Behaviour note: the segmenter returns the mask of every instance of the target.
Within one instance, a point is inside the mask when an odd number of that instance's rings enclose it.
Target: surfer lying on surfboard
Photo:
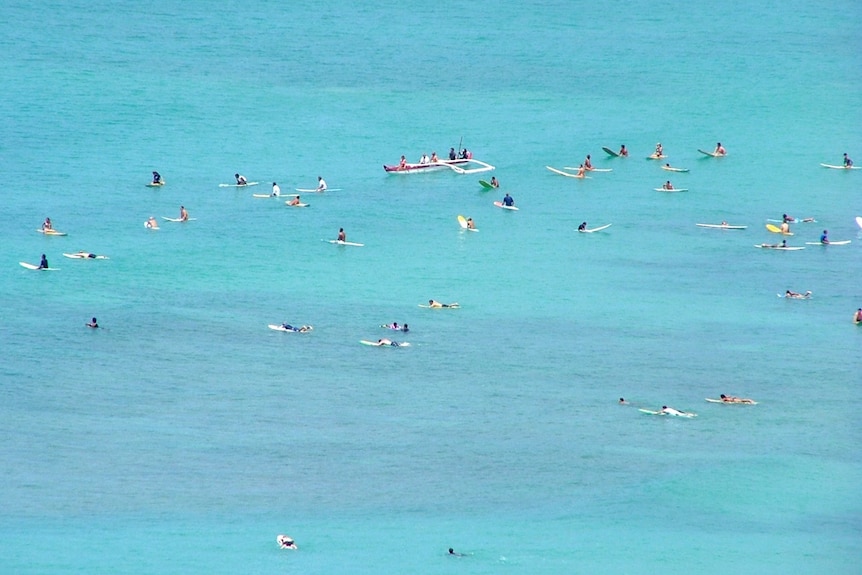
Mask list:
[[[741,398],[729,395],[721,394],[720,397],[722,402],[729,403],[742,403],[751,404],[755,403],[753,399],[747,398]]]
[[[445,304],[429,298],[428,305],[429,308],[448,308],[459,307],[458,303]]]
[[[810,299],[812,292],[809,290],[803,293],[794,292],[790,290],[786,290],[784,297],[792,299]]]

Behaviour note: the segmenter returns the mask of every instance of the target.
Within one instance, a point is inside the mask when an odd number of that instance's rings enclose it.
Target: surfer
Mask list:
[[[588,154],[585,159],[583,164],[582,164],[585,170],[592,170],[593,168],[592,164],[591,163],[591,156]]]
[[[662,406],[660,413],[665,414],[679,416],[684,416],[691,415],[689,412],[681,411],[671,407],[666,406]]]
[[[98,257],[97,254],[82,251],[78,251],[75,255],[83,259],[85,258],[90,259],[95,259]]]
[[[843,166],[846,168],[850,168],[853,166],[853,162],[851,158],[849,157],[847,153],[843,153]]]
[[[337,241],[341,242],[345,242],[346,240],[346,233],[345,233],[343,228],[340,228],[338,233],[337,240]]]
[[[238,186],[243,186],[247,185],[247,179],[242,175],[238,173],[235,174],[236,184]]]
[[[53,230],[53,228],[51,220],[48,216],[43,223],[41,227],[42,231],[48,231]]]
[[[296,206],[300,204],[300,196],[296,195],[293,199],[289,201],[287,205],[292,206]]]
[[[155,185],[161,185],[161,176],[157,171],[153,171],[152,174],[153,179],[152,180],[152,184]]]
[[[721,394],[720,397],[723,402],[730,403],[744,403],[751,404],[755,402],[752,399],[748,398],[742,398]]]
[[[782,217],[782,222],[786,223],[790,223],[795,222],[795,218],[785,213]]]
[[[663,147],[661,143],[657,143],[655,148],[654,157],[662,157],[663,155]]]
[[[85,325],[90,328],[99,328],[98,322],[96,317],[93,317],[91,321],[86,324]]]
[[[183,222],[184,222],[188,221],[189,217],[187,210],[182,205],[180,211],[180,216],[179,220]]]
[[[497,180],[495,176],[492,176],[490,183],[492,187],[497,188],[499,188],[500,185],[498,180]]]
[[[327,185],[324,179],[320,176],[318,178],[318,186],[316,190],[316,191],[321,192],[325,191],[327,189]]]
[[[45,254],[41,254],[41,260],[39,265],[39,269],[48,269],[49,267],[48,261]]]
[[[448,308],[456,306],[458,304],[444,304],[432,299],[429,299],[428,304],[429,308]]]
[[[586,169],[587,169],[584,164],[580,164],[578,170],[576,177],[584,178]]]
[[[727,154],[725,149],[720,142],[718,142],[714,151],[713,155],[719,156],[723,156]]]
[[[280,195],[280,188],[275,181],[272,184],[272,188],[271,197],[279,197]]]
[[[812,292],[810,290],[805,292],[804,294],[796,292],[790,290],[786,290],[785,294],[785,298],[798,299],[804,299],[809,298]]]
[[[277,541],[278,545],[283,549],[297,550],[298,548],[295,542],[291,537],[284,535],[277,535]]]
[[[618,153],[619,156],[623,157],[627,157],[628,155],[628,150],[627,150],[625,145],[623,143]]]
[[[471,217],[466,220],[468,230],[469,229],[475,229],[475,225],[474,221]]]
[[[586,231],[587,227],[587,222],[582,222],[578,227],[578,231],[581,232]]]
[[[828,237],[828,230],[823,230],[823,232],[819,240],[821,244],[828,244],[830,243]]]
[[[502,201],[503,205],[509,207],[513,207],[514,205],[514,199],[507,193],[506,193]]]
[[[383,338],[379,339],[376,345],[381,346],[390,346],[397,347],[401,345],[397,342],[390,340],[386,338]]]
[[[461,553],[454,551],[454,549],[453,548],[449,548],[448,551],[448,555],[453,556],[459,557],[463,557],[464,555]]]
[[[783,234],[789,234],[790,232],[789,224],[787,221],[783,221],[780,227],[780,232]]]
[[[672,184],[668,179],[663,186],[663,189],[668,190],[672,190],[674,189]]]
[[[628,405],[631,404],[622,397],[620,397],[618,403],[620,405]]]
[[[152,216],[150,216],[148,220],[145,222],[145,226],[150,229],[158,229],[158,224],[156,219]]]
[[[854,322],[858,324],[858,323],[862,323],[862,308],[858,308],[854,316]]]

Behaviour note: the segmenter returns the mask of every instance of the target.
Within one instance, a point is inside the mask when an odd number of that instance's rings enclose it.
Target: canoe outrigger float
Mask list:
[[[473,174],[495,170],[495,167],[487,163],[474,159],[457,159],[455,160],[441,160],[437,162],[421,164],[417,163],[406,163],[403,168],[399,165],[384,165],[383,167],[386,172],[392,174],[403,174],[438,171],[448,169],[460,174]],[[467,166],[474,164],[480,166],[476,168],[466,168],[461,166]]]

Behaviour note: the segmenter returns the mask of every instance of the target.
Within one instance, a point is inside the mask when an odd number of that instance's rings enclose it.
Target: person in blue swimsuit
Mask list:
[[[39,268],[40,269],[48,269],[49,265],[45,254],[42,254],[40,263]]]
[[[160,185],[161,183],[161,178],[160,174],[156,171],[152,171],[153,177],[152,184],[155,185]]]
[[[823,232],[821,236],[820,237],[820,243],[823,244],[828,244],[830,243],[828,237],[828,230],[823,230]]]
[[[507,193],[503,199],[502,202],[504,206],[510,207],[514,206],[514,199]]]
[[[845,168],[849,168],[853,166],[853,162],[851,158],[849,157],[847,153],[844,153],[843,164]]]

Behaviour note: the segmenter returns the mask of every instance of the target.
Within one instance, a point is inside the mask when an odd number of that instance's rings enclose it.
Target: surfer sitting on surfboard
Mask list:
[[[583,222],[579,225],[578,230],[580,232],[585,231],[587,228],[587,222]]]
[[[498,180],[497,180],[495,176],[492,176],[490,183],[492,187],[497,188],[499,188],[500,185]]]
[[[235,174],[236,184],[238,186],[242,186],[247,185],[247,179],[243,176],[238,173]]]
[[[591,156],[588,154],[585,159],[582,165],[583,166],[585,170],[591,170],[594,168],[593,167],[591,163]]]
[[[46,231],[53,230],[53,228],[51,220],[48,216],[41,226],[43,231]]]
[[[321,192],[325,191],[327,189],[327,185],[324,179],[323,178],[319,176],[318,179],[319,184],[316,190],[316,191]]]
[[[182,222],[188,221],[189,217],[187,210],[182,206],[181,205],[180,216],[180,221],[184,221]]]
[[[853,166],[853,162],[851,158],[849,157],[847,153],[844,153],[843,158],[843,165],[845,168],[849,168]]]
[[[293,199],[289,201],[287,205],[291,206],[295,206],[300,204],[300,196],[296,195]]]
[[[820,238],[820,243],[823,244],[828,244],[830,243],[828,237],[828,230],[823,230],[823,232]]]
[[[862,308],[858,308],[854,316],[854,322],[858,324],[858,323],[862,323]]]
[[[435,163],[439,162],[439,159],[436,153],[436,151],[433,151],[431,156],[430,159],[430,163]]]
[[[502,201],[503,205],[509,207],[513,207],[514,205],[514,199],[507,193],[506,193]]]
[[[152,182],[153,185],[160,185],[161,183],[161,178],[160,174],[156,171],[153,171],[152,174],[153,177]]]
[[[618,153],[619,156],[623,157],[627,157],[628,155],[628,151],[625,146],[626,145],[622,144],[619,152]]]
[[[714,151],[713,155],[719,156],[723,156],[727,154],[725,149],[720,142],[718,142]]]
[[[344,228],[340,228],[338,234],[337,241],[344,242],[346,241],[346,234],[343,229]]]
[[[466,221],[468,230],[469,229],[475,229],[475,224],[473,219],[471,218],[473,217],[469,217]]]
[[[668,179],[663,186],[663,189],[668,190],[672,190],[674,189],[672,184]]]
[[[41,254],[41,260],[39,265],[39,269],[48,269],[49,265],[45,254]]]
[[[661,143],[657,143],[656,146],[654,154],[655,157],[661,157],[663,154],[663,147]]]
[[[275,181],[272,184],[272,189],[271,196],[274,197],[279,197],[280,195],[280,188]]]

